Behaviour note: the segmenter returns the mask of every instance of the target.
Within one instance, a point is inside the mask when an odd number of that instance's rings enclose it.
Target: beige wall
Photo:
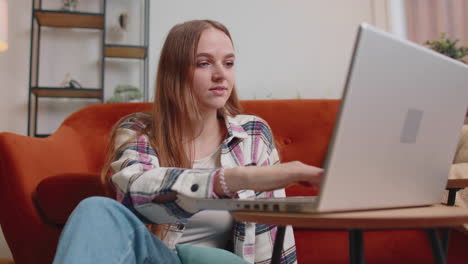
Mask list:
[[[152,16],[151,58],[157,58],[165,36],[170,27],[176,23],[191,19],[209,18],[221,21],[231,30],[235,44],[237,61],[237,85],[241,99],[296,98],[340,98],[341,93],[357,29],[360,22],[365,21],[389,29],[387,1],[357,0],[327,0],[317,1],[295,0],[266,0],[230,2],[230,9],[214,0],[184,1],[178,0],[164,3],[164,8],[155,8]],[[156,71],[156,59],[153,59],[150,72]],[[179,8],[183,1],[185,9]],[[154,83],[154,76],[152,76],[150,83]]]
[[[0,53],[0,131],[6,131],[24,134],[25,133],[28,85],[29,63],[29,48],[30,44],[29,39],[31,1],[27,0],[13,1],[8,1],[9,21],[9,50]]]
[[[154,83],[158,51],[169,28],[176,23],[195,18],[209,18],[218,20],[226,24],[232,31],[239,59],[237,69],[239,92],[242,99],[257,98],[336,98],[340,97],[357,26],[363,20],[390,31],[388,4],[385,0],[291,0],[222,1],[216,0],[181,1],[151,0],[151,14],[150,83]],[[31,0],[9,0],[9,50],[0,54],[0,130],[22,134],[26,133],[29,64]],[[55,116],[51,113],[52,120],[46,120],[51,127],[58,125],[67,113],[59,113]],[[8,249],[0,235],[0,258],[10,256]]]
[[[199,18],[208,18],[220,20],[232,30],[238,57],[237,78],[241,99],[262,98],[339,98],[340,96],[358,23],[365,20],[387,30],[390,29],[387,0],[317,0],[313,1],[303,0],[281,1],[283,0],[227,1],[230,11],[226,12],[228,5],[216,0],[185,1],[181,0],[170,1],[152,0],[151,13],[150,84],[154,83],[158,51],[168,30],[173,24],[190,19]],[[6,52],[0,54],[0,130],[22,134],[26,134],[26,129],[29,64],[29,34],[31,1],[27,0],[9,1],[10,25],[9,39],[10,49]],[[43,45],[42,60],[50,63],[43,63],[41,67],[43,84],[58,84],[65,74],[63,68],[70,67],[70,62],[83,59],[83,54],[93,53],[83,63],[88,66],[74,71],[83,83],[92,85],[96,78],[95,49],[90,49],[87,41],[82,50],[75,44],[70,55],[63,51],[63,46],[70,47],[71,43],[65,42],[71,37],[56,29],[64,44],[60,45],[60,40]],[[67,99],[47,100],[49,105],[40,108],[40,132],[51,132],[72,112],[93,102]],[[121,71],[132,71],[134,64],[125,64]],[[57,7],[57,0],[45,0],[51,1],[50,7]],[[65,61],[62,56],[69,56]],[[90,34],[89,38],[96,38]]]

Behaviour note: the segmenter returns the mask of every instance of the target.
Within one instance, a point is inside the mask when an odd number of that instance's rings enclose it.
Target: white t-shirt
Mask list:
[[[179,244],[187,244],[204,247],[217,248],[225,248],[228,240],[232,237],[232,231],[233,219],[228,211],[212,210],[202,210],[191,217],[188,221],[183,235],[179,241]],[[221,168],[220,155],[221,148],[217,148],[219,149],[207,157],[197,160],[195,160],[193,164],[193,168]]]

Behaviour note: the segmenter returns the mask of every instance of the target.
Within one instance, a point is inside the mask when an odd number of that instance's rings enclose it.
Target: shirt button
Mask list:
[[[194,192],[196,192],[198,190],[199,186],[198,184],[193,184],[191,187],[191,191]]]

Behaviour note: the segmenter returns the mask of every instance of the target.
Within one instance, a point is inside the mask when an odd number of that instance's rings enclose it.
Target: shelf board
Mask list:
[[[56,27],[79,28],[104,29],[104,18],[103,14],[97,13],[71,12],[50,10],[49,10],[35,10],[34,13],[40,26],[45,26]]]
[[[142,59],[146,58],[147,54],[147,47],[143,46],[139,46],[119,45],[105,45],[105,57],[124,58],[129,58]]]
[[[36,96],[41,97],[51,97],[74,98],[90,98],[101,99],[102,93],[103,93],[102,89],[75,88],[67,88],[55,87],[57,88],[49,87],[32,87],[32,91]]]

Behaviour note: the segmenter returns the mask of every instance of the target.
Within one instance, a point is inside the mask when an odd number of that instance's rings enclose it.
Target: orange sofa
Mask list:
[[[17,264],[41,264],[50,263],[53,257],[61,229],[69,214],[80,200],[88,196],[105,195],[99,179],[99,173],[103,163],[110,129],[117,120],[129,113],[149,110],[150,103],[117,103],[93,105],[78,111],[65,120],[58,130],[48,138],[34,138],[8,133],[0,133],[0,222],[6,239]],[[246,113],[259,115],[268,121],[275,135],[282,161],[299,160],[312,165],[321,166],[325,155],[335,122],[339,106],[339,100],[311,100],[259,100],[242,102]],[[364,233],[365,250],[367,263],[383,264],[406,263],[433,263],[430,245],[424,231],[416,230],[387,230],[385,231],[368,231]],[[295,233],[299,263],[348,263],[348,235],[346,231],[324,231],[295,229]],[[448,252],[448,263],[454,264],[468,263],[468,236],[454,231],[451,236],[450,246]],[[287,195],[313,195],[312,190],[297,186],[293,186],[287,189]]]

